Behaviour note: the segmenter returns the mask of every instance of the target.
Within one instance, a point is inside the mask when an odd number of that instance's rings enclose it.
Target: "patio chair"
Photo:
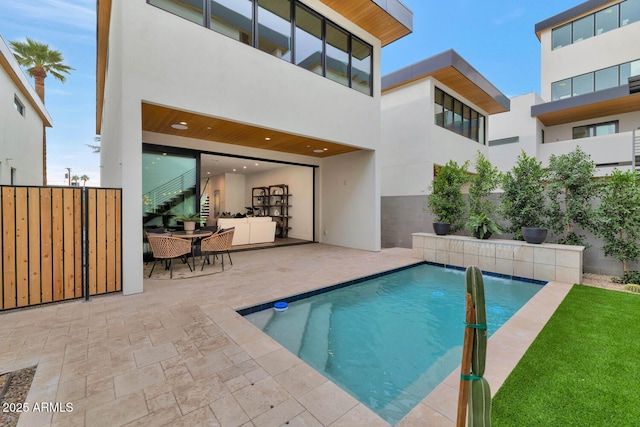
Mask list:
[[[201,248],[202,252],[205,256],[201,269],[201,272],[204,268],[205,262],[208,262],[210,253],[214,255],[214,263],[218,253],[221,253],[222,263],[222,271],[224,271],[224,252],[226,252],[229,258],[231,265],[233,265],[229,250],[231,246],[235,229],[233,227],[228,229],[224,229],[206,238],[201,241]]]
[[[191,242],[188,240],[175,237],[149,234],[147,236],[152,252],[154,259],[154,263],[148,277],[151,277],[157,261],[159,259],[167,260],[169,264],[170,274],[170,278],[172,278],[172,260],[175,258],[179,258],[192,253]],[[187,262],[187,267],[192,271],[190,264]]]

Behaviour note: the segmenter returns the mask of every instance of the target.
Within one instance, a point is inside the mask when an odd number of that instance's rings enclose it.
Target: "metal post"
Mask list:
[[[81,217],[82,235],[82,257],[83,273],[82,277],[85,302],[90,302],[89,275],[89,267],[88,263],[89,259],[89,233],[88,226],[89,222],[88,189],[84,186],[81,191],[82,196],[81,199],[81,204],[83,212]]]
[[[632,167],[632,171],[636,171],[636,164],[637,148],[637,144],[636,144],[638,139],[637,136],[637,129],[632,130],[632,163],[631,161]]]

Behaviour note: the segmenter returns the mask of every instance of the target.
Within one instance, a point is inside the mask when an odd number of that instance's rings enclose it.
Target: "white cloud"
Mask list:
[[[9,7],[14,9],[18,13],[34,20],[33,24],[39,23],[36,21],[41,21],[47,25],[59,25],[63,27],[67,27],[71,26],[88,31],[95,31],[96,21],[96,4],[95,0],[41,0],[37,2],[13,2]]]

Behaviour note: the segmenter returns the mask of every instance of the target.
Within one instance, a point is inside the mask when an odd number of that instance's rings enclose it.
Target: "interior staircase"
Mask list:
[[[143,225],[146,226],[156,218],[165,216],[170,212],[172,208],[184,201],[184,199],[194,194],[196,190],[196,169],[194,168],[157,187],[143,195]],[[164,217],[162,223],[166,224]]]

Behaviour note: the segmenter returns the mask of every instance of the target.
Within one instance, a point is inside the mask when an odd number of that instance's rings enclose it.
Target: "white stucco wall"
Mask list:
[[[381,171],[381,196],[425,195],[432,180],[434,164],[443,165],[452,159],[461,165],[468,159],[471,163],[471,171],[478,151],[487,154],[487,147],[439,126],[434,123],[434,106],[433,93],[435,85],[487,117],[487,113],[458,93],[432,78],[426,78],[386,92],[382,95],[381,140],[381,147],[378,153]]]
[[[541,96],[547,101],[551,101],[551,84],[560,80],[635,60],[640,59],[640,21],[554,50],[551,49],[552,29],[545,30],[541,35]]]
[[[379,118],[380,114],[380,42],[367,33],[351,24],[318,0],[304,1],[311,7],[374,46],[374,97],[367,96],[164,11],[149,5],[143,0],[130,0],[126,2],[113,2],[102,134],[102,181],[105,186],[123,186],[123,253],[123,293],[142,292],[142,246],[139,238],[141,226],[141,145],[143,138],[141,127],[141,103],[148,102],[282,131],[365,148],[376,148],[380,138]],[[330,203],[339,198],[339,206],[321,206],[324,225],[332,230],[344,227],[350,230],[330,240],[337,244],[371,250],[380,250],[379,187],[373,154],[358,153],[331,157],[321,162],[332,173],[337,173],[336,164],[348,169],[349,183],[358,183],[357,197],[343,198],[321,192],[322,203]],[[258,150],[229,146],[224,149],[235,154],[246,153],[259,157]],[[193,140],[183,145],[194,148],[212,147],[211,143]],[[376,211],[365,220],[355,215],[372,209]],[[270,158],[278,159],[290,156],[271,153]],[[307,157],[304,163],[313,163],[319,159]],[[154,140],[180,140],[174,137],[167,138],[159,137]],[[357,160],[350,163],[345,158]]]
[[[518,137],[520,142],[488,147],[488,157],[492,164],[498,167],[500,171],[508,171],[515,165],[517,158],[523,150],[530,157],[537,156],[538,146],[541,140],[541,130],[543,126],[535,117],[531,117],[531,106],[543,100],[534,92],[510,98],[510,111],[489,116],[488,141]]]

